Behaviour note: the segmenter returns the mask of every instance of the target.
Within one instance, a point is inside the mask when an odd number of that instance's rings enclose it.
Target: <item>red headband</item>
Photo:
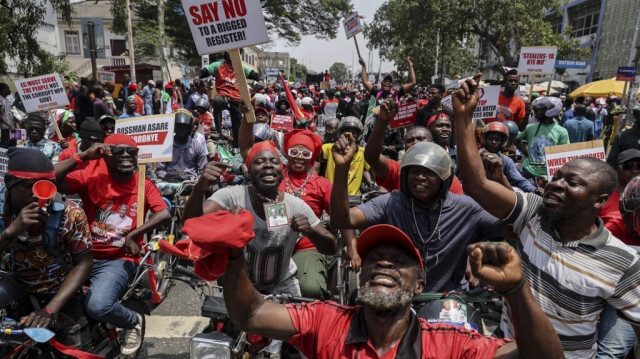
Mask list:
[[[442,112],[440,113],[432,116],[428,119],[427,124],[427,128],[429,128],[433,122],[434,122],[437,120],[442,118],[449,119],[449,117],[446,113]]]
[[[129,146],[137,148],[137,144],[136,143],[131,136],[123,134],[115,134],[108,136],[104,141],[105,144],[116,145],[129,145]]]
[[[55,180],[55,175],[54,171],[41,172],[25,171],[20,171],[10,170],[9,169],[8,174],[15,176],[16,178],[23,179],[38,179]]]
[[[274,143],[271,141],[264,141],[254,144],[250,152],[247,156],[245,163],[248,169],[254,157],[259,153],[263,151],[269,151],[273,153],[280,158],[280,155],[276,148]]]

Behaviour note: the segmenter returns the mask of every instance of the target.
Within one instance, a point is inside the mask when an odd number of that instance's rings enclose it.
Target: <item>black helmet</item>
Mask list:
[[[341,135],[345,130],[354,129],[358,131],[361,135],[363,131],[363,126],[361,120],[354,116],[347,116],[342,118],[339,125],[339,131]]]
[[[503,124],[507,127],[508,131],[508,143],[513,143],[517,137],[519,130],[518,126],[515,122],[511,121],[504,121]]]
[[[210,104],[207,98],[203,97],[201,97],[196,101],[195,106],[196,108],[200,107],[208,110],[210,108]]]
[[[193,115],[189,112],[185,110],[178,110],[175,114],[175,123],[176,125],[181,124],[186,124],[190,126],[193,124],[194,119]]]
[[[1,315],[14,315],[18,309],[20,301],[23,297],[24,293],[17,284],[14,280],[9,274],[4,272],[0,272],[0,319],[4,319]]]

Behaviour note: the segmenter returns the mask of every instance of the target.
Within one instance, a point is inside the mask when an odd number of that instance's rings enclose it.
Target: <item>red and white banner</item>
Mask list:
[[[557,47],[522,47],[518,67],[518,74],[550,74],[554,72],[557,52]]]
[[[181,0],[188,21],[195,44],[200,55],[216,53],[263,43],[269,42],[260,0]]]
[[[352,14],[343,21],[343,24],[344,28],[347,38],[348,39],[354,36],[358,33],[362,32],[362,26],[357,12],[353,14]]]
[[[138,157],[138,163],[168,162],[172,161],[174,126],[174,114],[167,114],[165,115],[143,116],[117,120],[115,128],[115,133],[127,134],[132,137],[138,146],[139,150]]]
[[[293,130],[294,128],[294,117],[291,115],[278,115],[274,114],[272,117],[271,121],[271,125],[270,127],[274,130],[279,130],[286,131]]]
[[[33,112],[56,108],[60,108],[70,104],[60,76],[56,73],[46,75],[13,81],[27,113],[28,112]]]
[[[416,121],[418,109],[418,102],[413,102],[403,105],[399,106],[397,115],[392,119],[390,121],[390,128],[396,128],[403,127],[413,125]]]

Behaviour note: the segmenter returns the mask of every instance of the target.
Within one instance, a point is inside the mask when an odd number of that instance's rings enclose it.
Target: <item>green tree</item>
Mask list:
[[[307,70],[308,72],[307,67],[303,64],[299,63],[296,58],[290,58],[290,72],[289,81],[297,81],[297,79],[301,79],[304,81],[306,78]]]
[[[440,35],[440,66],[444,66],[448,78],[476,69],[478,60],[474,53],[476,38],[484,41],[505,66],[516,67],[521,46],[558,46],[558,56],[584,56],[586,50],[580,47],[576,41],[566,40],[563,36],[554,34],[545,15],[551,12],[561,13],[558,0],[529,0],[525,2],[515,2],[511,0],[389,0],[376,11],[373,22],[364,27],[370,46],[379,48],[382,56],[398,64],[400,71],[405,69],[407,56],[415,56],[414,68],[419,82],[424,83],[434,74],[435,67],[436,39]],[[429,14],[429,19],[425,20],[424,14]]]
[[[66,21],[70,21],[72,14],[72,9],[68,0],[44,0],[40,1],[30,0],[0,0],[0,45],[0,75],[6,75],[11,70],[15,70],[20,74],[26,77],[46,74],[55,71],[62,72],[68,70],[64,65],[63,59],[42,49],[38,43],[36,34],[39,27],[43,25],[47,6],[51,5],[58,15]],[[7,59],[11,59],[17,65],[17,69],[10,69]]]
[[[349,73],[347,68],[345,64],[343,63],[335,62],[330,66],[329,71],[335,80],[339,83],[349,80]]]

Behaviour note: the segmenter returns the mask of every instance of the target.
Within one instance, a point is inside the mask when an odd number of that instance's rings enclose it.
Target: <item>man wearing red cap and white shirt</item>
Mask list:
[[[226,274],[221,278],[227,310],[233,321],[243,330],[277,339],[286,340],[297,348],[306,356],[312,358],[519,358],[521,353],[528,358],[564,358],[561,344],[549,320],[535,301],[522,272],[520,259],[514,249],[505,243],[485,243],[472,245],[467,248],[472,271],[476,277],[493,286],[502,293],[514,312],[516,331],[515,343],[482,336],[473,330],[442,324],[430,324],[415,315],[411,308],[412,297],[421,293],[424,282],[424,269],[419,252],[407,235],[395,227],[381,223],[362,232],[358,240],[357,249],[363,261],[360,277],[359,297],[364,305],[351,307],[343,306],[333,302],[315,302],[307,304],[278,304],[264,299],[249,280],[241,250],[231,250]]]
[[[141,345],[141,315],[123,306],[118,299],[124,292],[135,274],[143,235],[151,231],[160,223],[170,218],[167,206],[153,182],[147,179],[145,183],[144,208],[145,215],[149,209],[153,213],[143,225],[137,226],[137,208],[138,176],[136,172],[138,147],[130,136],[122,134],[113,134],[105,139],[104,144],[95,144],[86,151],[75,154],[70,158],[57,164],[56,169],[56,181],[60,193],[77,193],[81,195],[90,227],[94,259],[93,268],[90,278],[90,288],[86,296],[85,303],[87,314],[95,320],[106,322],[126,330],[121,347],[122,354],[127,355],[135,353]],[[114,228],[106,223],[109,216],[119,212],[123,204],[128,208],[126,214],[131,220],[131,228]],[[92,160],[86,169],[72,171],[76,166],[88,160]]]

